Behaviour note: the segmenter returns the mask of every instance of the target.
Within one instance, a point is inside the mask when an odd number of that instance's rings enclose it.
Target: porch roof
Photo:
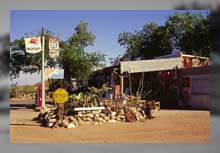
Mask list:
[[[176,57],[178,58],[174,58],[158,59],[147,60],[133,61],[121,61],[120,64],[120,72],[121,74],[125,72],[132,73],[149,72],[155,71],[170,70],[174,69],[177,65],[179,68],[182,67],[182,61],[181,57]]]

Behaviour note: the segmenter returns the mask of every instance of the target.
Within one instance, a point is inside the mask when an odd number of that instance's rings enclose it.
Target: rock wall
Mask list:
[[[67,128],[74,128],[79,126],[90,125],[97,125],[102,124],[107,122],[111,123],[122,122],[128,122],[143,121],[147,119],[151,119],[155,118],[158,113],[160,109],[159,108],[149,109],[144,108],[140,107],[123,107],[119,108],[113,107],[107,107],[103,110],[82,111],[73,112],[70,114],[66,115],[62,121],[59,121],[58,125]],[[47,111],[40,113],[38,117],[44,125],[49,127],[53,127],[58,121],[57,109],[51,109]]]

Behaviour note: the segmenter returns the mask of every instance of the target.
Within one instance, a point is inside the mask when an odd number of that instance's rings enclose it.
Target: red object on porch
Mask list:
[[[182,78],[183,80],[183,87],[190,87],[190,77],[184,77]]]
[[[40,84],[38,87],[38,92],[37,97],[38,95],[37,100],[37,106],[38,108],[42,107],[42,86]]]
[[[114,95],[114,99],[119,99],[120,89],[120,85],[115,85]]]

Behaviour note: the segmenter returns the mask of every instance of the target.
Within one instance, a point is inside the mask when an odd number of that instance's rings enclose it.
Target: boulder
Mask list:
[[[100,113],[100,117],[104,118],[106,115],[104,113]]]
[[[78,113],[77,116],[79,117],[83,117],[83,114],[82,113]]]
[[[69,123],[68,120],[63,120],[62,123],[63,126],[66,127],[67,127]]]
[[[49,121],[49,123],[53,123],[57,122],[57,119],[49,119],[48,123]]]
[[[81,120],[86,121],[87,119],[87,118],[83,116],[82,118],[81,116]]]
[[[108,121],[110,119],[107,115],[105,118],[104,116],[104,120]]]
[[[126,117],[123,115],[117,115],[118,118],[120,118],[124,119]]]
[[[98,113],[93,116],[95,117],[99,117],[99,114]]]
[[[111,116],[116,116],[117,113],[113,111],[111,112]]]
[[[101,110],[97,110],[97,113],[101,113],[103,111]]]
[[[103,122],[104,119],[102,118],[98,118],[97,121],[99,122]]]
[[[111,116],[110,119],[115,120],[116,116]]]
[[[53,118],[56,118],[58,116],[55,114],[49,117]]]
[[[136,121],[136,117],[131,111],[127,111],[129,112],[126,112],[125,116],[125,120],[128,122],[135,122]]]
[[[92,118],[94,117],[94,114],[90,113],[86,115],[87,117]]]
[[[111,123],[116,123],[117,121],[112,119],[107,122]]]
[[[49,128],[53,127],[54,123],[47,122],[47,127],[51,127]]]
[[[119,109],[118,114],[124,115],[125,113],[123,109]]]
[[[67,128],[75,128],[77,126],[73,123],[69,123],[67,126]]]
[[[102,110],[102,113],[106,115],[107,117],[111,112],[108,108],[104,108],[106,109]]]
[[[95,121],[91,123],[93,124],[91,125],[98,125],[99,123]]]
[[[72,116],[69,116],[68,119],[70,122],[75,120],[76,119]]]
[[[87,116],[86,121],[92,122],[94,120],[92,119],[88,117]]]
[[[116,121],[120,121],[122,120],[118,117],[116,117],[115,119]]]
[[[81,120],[79,121],[78,122],[79,127],[80,126],[84,126],[85,124],[85,122]]]
[[[93,118],[94,121],[98,121],[99,116],[97,116]]]

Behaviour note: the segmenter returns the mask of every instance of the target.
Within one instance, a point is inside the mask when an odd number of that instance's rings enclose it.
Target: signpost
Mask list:
[[[68,95],[69,95],[67,91],[66,90],[62,88],[58,88],[54,93],[53,97],[55,102],[56,103],[61,104],[65,103],[68,99]]]
[[[46,108],[45,101],[45,89],[44,74],[44,58],[45,44],[45,33],[44,35],[45,31],[44,33],[44,28],[42,28],[42,64],[41,75],[42,89],[42,109]]]
[[[53,129],[55,126],[56,128],[58,124],[62,124],[62,122],[64,118],[64,104],[67,100],[68,101],[69,94],[68,93],[65,89],[61,88],[59,88],[54,92],[53,96],[54,102],[58,104],[58,114],[59,118],[57,122],[54,124]]]
[[[26,52],[33,54],[38,53],[41,51],[42,51],[42,61],[41,74],[42,92],[41,91],[42,96],[40,97],[42,97],[41,102],[42,100],[41,108],[44,109],[46,108],[45,101],[45,83],[44,68],[45,64],[44,60],[45,60],[44,56],[45,50],[45,35],[46,35],[45,31],[46,29],[42,28],[39,33],[38,29],[35,34],[35,37],[27,38],[29,37],[25,38],[24,37]],[[52,50],[58,51],[59,47],[59,42],[58,38],[50,38],[49,48]],[[57,52],[53,54],[51,58],[54,58],[58,56],[59,55]],[[52,33],[48,31],[47,29],[47,34],[48,33]],[[33,31],[31,35],[34,33],[34,32]],[[40,38],[39,36],[40,34]]]

